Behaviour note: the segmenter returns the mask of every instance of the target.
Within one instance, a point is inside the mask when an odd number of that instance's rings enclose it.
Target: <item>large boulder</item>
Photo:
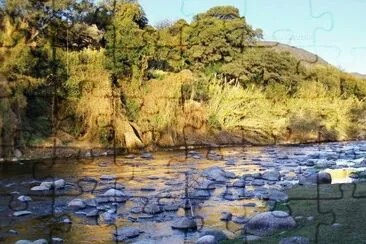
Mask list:
[[[312,173],[304,175],[299,176],[299,184],[302,185],[322,184],[329,184],[332,182],[332,178],[330,174],[326,172],[321,172],[317,173]]]
[[[251,234],[259,236],[268,236],[274,233],[279,231],[288,230],[296,227],[296,223],[294,219],[288,213],[281,211],[273,211],[261,213],[253,217],[249,221],[245,226],[246,231]]]

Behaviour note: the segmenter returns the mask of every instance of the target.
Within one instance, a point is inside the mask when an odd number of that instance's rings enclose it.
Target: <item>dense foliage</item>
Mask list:
[[[55,140],[60,146],[75,145],[116,145],[131,148],[155,144],[163,146],[171,146],[186,143],[233,143],[247,141],[255,143],[304,142],[311,140],[337,140],[365,138],[365,110],[366,82],[328,65],[304,66],[300,60],[289,53],[256,46],[256,42],[262,38],[262,30],[251,27],[234,6],[215,7],[196,15],[191,23],[181,20],[173,22],[165,21],[154,27],[150,25],[144,11],[137,1],[117,0],[107,0],[97,3],[91,0],[2,0],[0,6],[0,140],[2,156],[10,157],[16,148],[23,149],[30,145],[46,145]]]

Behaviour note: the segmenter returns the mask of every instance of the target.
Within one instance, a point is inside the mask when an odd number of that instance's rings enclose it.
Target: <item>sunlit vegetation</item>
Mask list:
[[[172,146],[185,144],[220,143],[228,144],[246,142],[259,144],[274,143],[296,143],[333,140],[348,140],[365,138],[365,111],[366,81],[325,64],[306,65],[297,57],[287,52],[256,46],[262,38],[262,30],[251,27],[235,8],[230,6],[217,7],[196,15],[191,23],[181,20],[174,22],[167,20],[155,26],[150,26],[144,11],[137,1],[124,1],[60,0],[53,7],[51,1],[5,0],[0,3],[0,121],[2,156],[11,156],[15,148],[23,149],[30,145],[45,145],[55,139],[60,146],[85,145],[117,146],[124,148],[132,148],[155,145]]]

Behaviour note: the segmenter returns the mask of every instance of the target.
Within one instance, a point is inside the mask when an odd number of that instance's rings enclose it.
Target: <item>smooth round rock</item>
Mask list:
[[[197,225],[193,218],[185,217],[181,217],[173,222],[171,227],[174,229],[180,229],[184,230],[193,229],[191,230],[197,229]]]
[[[211,235],[206,235],[204,236],[203,236],[196,241],[195,244],[216,244],[218,243],[215,238],[215,236]]]
[[[250,219],[248,223],[245,225],[245,229],[246,229],[248,233],[259,236],[268,236],[274,233],[279,231],[288,230],[296,227],[296,223],[294,219],[285,212],[281,211],[275,211],[271,212],[267,212],[261,213],[257,215]]]

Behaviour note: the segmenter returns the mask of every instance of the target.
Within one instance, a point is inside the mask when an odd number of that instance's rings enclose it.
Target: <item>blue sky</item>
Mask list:
[[[366,0],[139,0],[148,17],[150,24],[155,24],[164,19],[176,20],[182,18],[190,21],[193,16],[198,13],[203,12],[214,6],[231,5],[235,6],[240,9],[240,12],[254,28],[261,28],[264,32],[264,39],[267,40],[277,41],[302,48],[317,54],[322,57],[330,63],[348,72],[358,72],[366,74],[366,34],[364,31],[366,20],[364,13],[366,10]]]

